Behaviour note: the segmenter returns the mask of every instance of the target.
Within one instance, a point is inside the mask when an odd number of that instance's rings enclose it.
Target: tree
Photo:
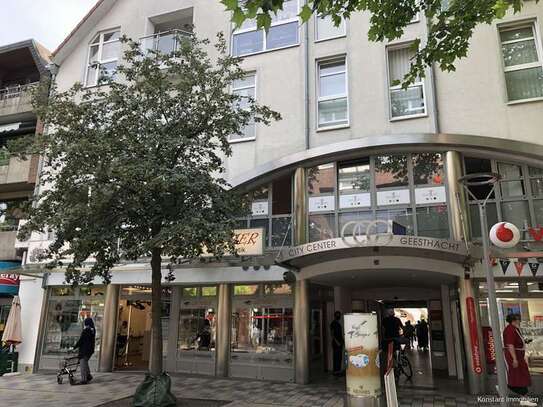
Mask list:
[[[36,92],[34,103],[37,113],[52,130],[35,140],[10,146],[21,156],[39,153],[46,159],[46,165],[40,176],[44,189],[26,213],[28,222],[21,231],[21,238],[27,238],[32,231],[54,230],[54,240],[45,254],[50,266],[65,268],[67,283],[88,285],[96,276],[109,283],[112,268],[122,260],[148,259],[152,269],[152,345],[150,372],[154,377],[162,374],[162,341],[160,324],[162,265],[166,258],[173,263],[195,259],[205,250],[217,257],[235,252],[233,232],[237,218],[246,214],[245,197],[232,190],[224,178],[224,158],[232,153],[227,137],[241,134],[245,126],[253,121],[268,125],[281,115],[251,98],[229,93],[231,82],[243,79],[245,74],[239,65],[240,59],[227,55],[225,39],[220,33],[213,49],[209,40],[199,40],[190,34],[178,38],[179,46],[170,53],[142,50],[139,44],[126,38],[121,39],[125,50],[123,64],[98,87],[86,88],[78,83],[68,90],[59,92],[54,85],[49,99]]]
[[[467,56],[470,40],[476,27],[481,24],[489,24],[504,17],[507,11],[511,9],[516,13],[521,10],[526,0],[319,0],[307,0],[299,14],[302,21],[307,22],[313,14],[321,16],[330,16],[335,24],[339,25],[342,19],[349,19],[353,13],[366,11],[372,13],[367,37],[372,41],[379,42],[386,40],[390,41],[401,37],[406,26],[419,14],[425,14],[428,22],[428,37],[423,41],[419,38],[412,45],[416,53],[411,62],[411,69],[402,80],[402,84],[405,88],[419,77],[425,77],[425,68],[436,64],[444,71],[454,71],[456,60]],[[232,20],[239,27],[245,19],[256,19],[258,28],[269,29],[273,16],[278,10],[282,10],[283,5],[287,0],[220,0],[233,13]]]

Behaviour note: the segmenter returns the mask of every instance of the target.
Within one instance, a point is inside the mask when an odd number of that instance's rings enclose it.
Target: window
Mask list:
[[[412,155],[414,184],[417,185],[442,185],[444,177],[443,159],[441,153],[419,153]]]
[[[238,102],[241,109],[247,110],[249,105],[249,99],[256,99],[256,75],[253,73],[245,75],[245,78],[234,81],[233,86],[233,93],[241,97],[241,98]],[[254,140],[256,136],[256,124],[252,119],[242,130],[241,134],[231,136],[230,141],[247,140]]]
[[[193,350],[204,351],[215,351],[216,327],[216,320],[214,308],[181,308],[179,315],[179,322],[177,346],[179,351],[189,351]]]
[[[508,100],[513,101],[524,100],[543,97],[543,71],[541,59],[541,53],[539,41],[536,37],[536,33],[534,23],[531,23],[520,26],[500,28],[500,37]]]
[[[417,207],[416,212],[418,231],[418,235],[423,236],[448,239],[450,237],[448,217],[448,210],[447,205],[437,205],[439,206],[421,207]]]
[[[259,285],[235,285],[234,288],[234,295],[237,296],[245,296],[258,295]]]
[[[21,207],[24,201],[22,200],[8,200],[4,201],[0,201],[0,231],[10,231],[17,230],[19,220],[22,215]]]
[[[318,63],[318,128],[341,125],[347,125],[349,121],[348,116],[348,103],[347,80],[347,75],[345,57],[338,60],[328,61],[323,61]]]
[[[298,0],[286,0],[283,4],[283,10],[279,10],[276,15],[272,15],[272,22],[267,34],[262,30],[257,30],[255,20],[249,20],[244,22],[240,28],[234,31],[232,43],[232,55],[237,56],[246,55],[274,49],[282,48],[298,44],[299,40]]]
[[[346,29],[345,22],[342,18],[340,25],[336,26],[332,20],[331,16],[317,16],[315,19],[315,40],[318,41],[340,37],[346,35]]]
[[[120,30],[115,30],[98,34],[93,40],[90,45],[89,50],[85,82],[85,86],[94,86],[114,79],[118,63],[120,48]]]
[[[425,105],[424,85],[421,78],[417,78],[416,82],[406,89],[402,89],[400,82],[401,82],[410,69],[411,59],[414,57],[415,53],[411,46],[404,46],[400,48],[393,48],[388,50],[388,65],[389,81],[390,103],[390,115],[392,119],[421,116],[426,114]]]
[[[395,156],[379,156],[375,157],[375,180],[376,188],[403,187],[408,185],[408,177],[407,156],[401,155]]]

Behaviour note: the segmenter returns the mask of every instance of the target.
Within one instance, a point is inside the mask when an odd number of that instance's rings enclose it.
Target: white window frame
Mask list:
[[[240,57],[252,55],[284,49],[301,45],[300,44],[300,35],[299,30],[297,37],[297,43],[291,44],[281,47],[269,49],[267,47],[267,33],[262,29],[257,29],[255,21],[255,27],[252,27],[244,29],[233,29],[231,37],[231,46],[232,54],[233,56],[234,42],[235,36],[243,33],[261,31],[263,32],[263,36],[262,49],[259,51],[236,55],[236,57]],[[296,17],[288,19],[276,21],[271,23],[270,28],[295,22],[299,23],[299,18],[297,14]],[[297,8],[298,14],[300,10],[300,0],[295,0]],[[298,30],[300,26],[298,23]]]
[[[420,11],[415,14],[415,16],[411,19],[413,20],[410,20],[408,24],[414,24],[420,22]]]
[[[105,35],[110,33],[119,32],[119,36],[121,35],[121,31],[120,26],[116,28],[99,32],[94,35],[91,41],[95,39],[99,35],[99,39],[98,43],[94,43],[90,42],[88,45],[87,57],[85,66],[84,81],[85,87],[91,87],[99,85],[98,84],[100,72],[98,68],[96,75],[96,80],[92,83],[88,83],[88,76],[90,64],[91,52],[91,47],[98,45],[98,56],[96,64],[99,66],[105,64],[113,62],[119,62],[120,56],[104,60],[101,59],[104,44],[108,44],[121,41],[118,39],[107,41],[103,40]]]
[[[319,39],[318,28],[318,20],[322,18],[318,15],[315,15],[314,22],[314,42],[316,43],[339,38],[343,38],[347,36],[347,20],[343,18],[343,32],[338,34],[338,35],[328,37],[320,38]]]
[[[330,130],[342,128],[346,128],[350,126],[350,113],[349,90],[348,68],[346,55],[342,55],[318,60],[316,62],[316,87],[317,94],[316,117],[316,131]],[[321,92],[320,88],[321,70],[321,65],[330,64],[341,61],[344,62],[345,86],[345,94],[322,97],[320,96]],[[320,124],[319,110],[321,102],[346,98],[347,104],[346,112],[347,116],[346,123],[341,123],[333,122]],[[329,75],[336,75],[340,72],[337,72]]]
[[[510,100],[508,95],[505,74],[507,72],[511,72],[540,67],[543,69],[543,53],[538,26],[535,20],[523,20],[512,24],[502,25],[498,26],[498,34],[500,54],[504,73],[504,85],[507,104],[515,104],[543,100],[543,97],[539,97],[523,99]],[[526,41],[531,38],[525,38],[516,40],[504,41],[501,40],[501,33],[520,29],[530,27],[532,31],[533,39],[535,45],[538,61],[534,62],[511,66],[506,67],[503,52],[503,45]]]
[[[252,76],[254,77],[254,86],[249,86],[235,87],[232,83],[231,88],[232,93],[238,90],[242,90],[247,89],[254,88],[255,100],[257,100],[257,84],[258,80],[256,71],[250,71],[245,73],[245,77]],[[244,137],[237,135],[233,136],[237,138],[231,138],[229,135],[228,141],[233,144],[236,143],[253,141],[256,140],[257,132],[257,126],[255,121],[254,126],[254,137]]]
[[[402,88],[401,84],[393,86],[390,82],[390,52],[410,47],[413,43],[411,42],[401,44],[386,46],[386,73],[388,88],[389,121],[391,122],[424,117],[428,117],[425,83],[424,78],[418,78],[418,81],[409,86],[408,89],[410,88],[421,87],[423,94],[424,112],[394,117],[392,113],[392,92],[403,89]]]

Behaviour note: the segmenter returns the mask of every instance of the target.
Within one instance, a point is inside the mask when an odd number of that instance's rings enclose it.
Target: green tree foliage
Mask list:
[[[281,118],[279,114],[249,98],[229,93],[231,83],[245,76],[238,59],[227,55],[225,39],[220,34],[214,46],[207,40],[199,40],[192,36],[183,37],[177,50],[168,54],[155,51],[144,52],[137,43],[124,38],[122,42],[125,50],[123,62],[112,78],[96,87],[86,88],[79,84],[66,91],[59,91],[53,86],[50,99],[37,92],[34,101],[37,112],[51,130],[31,143],[14,147],[20,156],[38,153],[46,160],[41,176],[42,192],[26,214],[28,221],[20,234],[24,239],[33,231],[54,230],[54,240],[45,254],[51,265],[65,268],[67,282],[84,285],[98,276],[109,283],[111,268],[123,260],[148,259],[152,270],[152,345],[151,374],[158,375],[162,370],[162,342],[160,324],[161,275],[164,262],[185,262],[201,256],[203,248],[218,257],[234,252],[233,231],[236,217],[246,215],[246,198],[232,190],[223,176],[225,157],[231,154],[228,136],[241,134],[244,127],[253,120],[266,125]]]
[[[428,37],[416,40],[413,45],[416,54],[412,61],[410,72],[403,78],[402,85],[406,87],[418,78],[425,76],[425,68],[435,63],[444,71],[454,71],[456,60],[467,56],[470,40],[476,27],[481,24],[489,24],[498,19],[503,18],[509,9],[516,13],[522,9],[525,0],[307,0],[299,14],[302,21],[307,22],[313,14],[330,16],[336,25],[340,24],[342,18],[349,19],[354,12],[369,12],[371,16],[368,37],[371,41],[390,41],[401,37],[406,26],[419,14],[427,16],[428,26]],[[232,11],[232,21],[239,27],[245,19],[256,19],[259,28],[270,28],[271,16],[281,10],[286,0],[221,0],[227,10]]]

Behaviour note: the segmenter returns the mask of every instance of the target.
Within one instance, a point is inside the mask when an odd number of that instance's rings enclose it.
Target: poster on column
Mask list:
[[[346,380],[347,394],[352,397],[379,397],[381,394],[381,387],[379,363],[379,348],[377,314],[370,314],[354,313],[344,315],[345,348],[348,354],[348,363],[346,373]]]

